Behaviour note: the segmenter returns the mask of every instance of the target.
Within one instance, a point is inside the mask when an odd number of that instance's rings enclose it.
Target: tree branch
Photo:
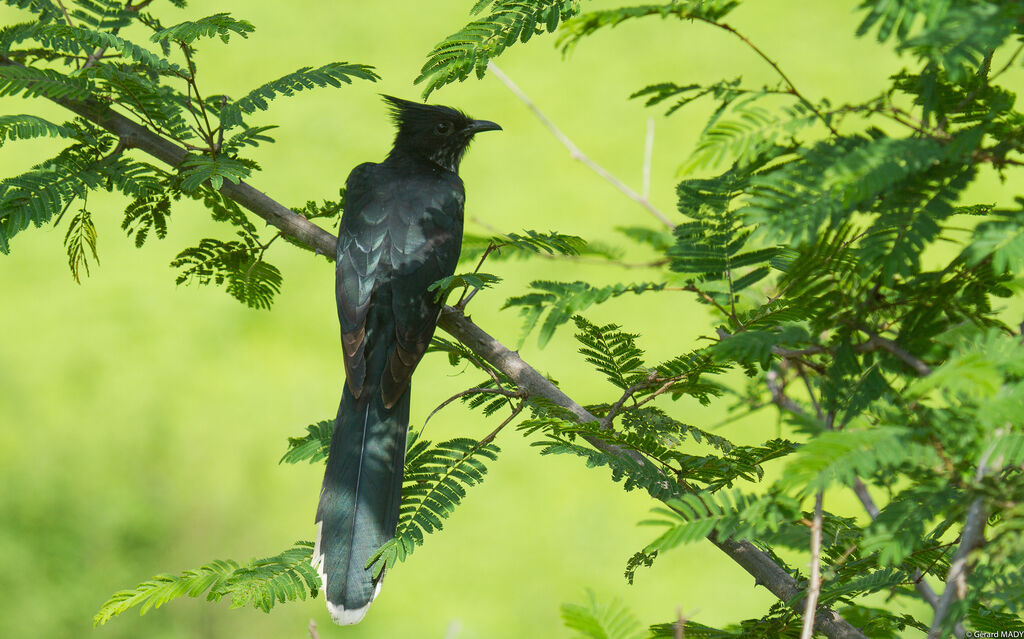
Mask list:
[[[540,397],[568,410],[581,422],[599,422],[598,418],[563,392],[520,357],[474,323],[462,312],[450,306],[444,306],[437,325],[511,379],[526,397]],[[338,238],[242,181],[237,184],[225,180],[219,192],[319,254],[334,256]],[[120,137],[128,147],[139,149],[175,168],[189,155],[187,150],[117,113],[105,104],[65,99],[49,99]],[[783,601],[795,600],[802,592],[796,579],[774,562],[769,555],[744,540],[720,539],[713,532],[707,538]],[[868,639],[828,606],[818,607],[814,628],[832,639]],[[596,449],[611,455],[629,458],[642,466],[651,463],[636,451],[613,445],[598,437],[583,436]],[[18,64],[8,58],[0,56],[0,65]]]

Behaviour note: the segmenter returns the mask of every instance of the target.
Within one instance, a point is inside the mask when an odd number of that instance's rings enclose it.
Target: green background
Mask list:
[[[707,542],[668,553],[627,588],[622,575],[626,559],[652,539],[656,530],[636,526],[654,503],[642,492],[624,493],[603,470],[588,470],[576,459],[540,456],[512,429],[498,438],[505,453],[444,527],[390,576],[365,622],[344,630],[331,625],[321,599],[280,606],[271,614],[185,599],[140,617],[134,610],[94,631],[90,617],[111,593],[161,572],[178,572],[217,558],[247,559],[275,554],[297,539],[311,539],[321,466],[277,466],[288,436],[301,435],[306,424],[333,417],[343,381],[330,265],[280,242],[267,255],[284,272],[284,289],[271,312],[248,310],[216,288],[177,287],[168,263],[178,251],[204,237],[231,238],[192,201],[174,205],[169,236],[136,251],[119,228],[123,199],[96,193],[87,202],[98,224],[101,265],[79,286],[70,278],[62,245],[64,228],[31,229],[16,238],[0,261],[0,637],[304,637],[311,618],[323,637],[568,637],[558,618],[559,603],[583,600],[586,587],[603,599],[619,596],[645,624],[674,620],[677,611],[711,626],[763,614],[774,598]],[[421,90],[411,84],[432,45],[467,22],[471,1],[197,1],[185,12],[159,2],[152,7],[166,24],[226,10],[257,25],[249,40],[202,42],[198,60],[202,90],[236,96],[299,67],[339,60],[375,65],[384,81],[304,93],[277,102],[254,122],[279,124],[276,143],[254,153],[263,168],[250,182],[287,206],[335,196],[352,166],[384,157],[393,134],[377,92],[415,99]],[[600,32],[563,61],[551,35],[514,47],[497,62],[589,156],[638,189],[647,117],[656,117],[651,200],[674,218],[675,171],[688,155],[708,111],[702,104],[665,118],[628,95],[654,81],[711,82],[743,74],[748,86],[778,82],[770,68],[733,36],[705,25],[650,18]],[[647,213],[578,163],[495,78],[445,87],[431,98],[503,124],[505,132],[480,136],[463,165],[469,232],[553,230],[621,244],[615,225],[657,225]],[[810,99],[855,100],[882,90],[889,75],[908,63],[869,39],[854,39],[856,2],[779,2],[742,6],[728,21],[774,58]],[[587,313],[595,321],[629,320],[654,362],[688,350],[712,329],[706,311],[683,292],[618,299]],[[536,260],[488,265],[506,281],[474,299],[469,311],[481,326],[514,348],[519,338],[519,318],[500,305],[532,279],[642,281],[656,274]],[[616,399],[615,389],[585,366],[565,328],[544,350],[531,336],[520,348],[526,360],[558,380],[569,395],[584,403]],[[424,360],[414,382],[413,424],[449,395],[479,383],[480,375],[450,368],[437,354]],[[426,437],[483,436],[496,425],[453,405],[433,418]],[[0,150],[0,176],[13,175],[56,152],[58,143],[14,142]],[[774,415],[767,412],[718,431],[740,443],[759,443],[779,433]],[[692,402],[662,403],[676,418],[707,428],[724,418],[726,401],[705,409]],[[986,173],[969,194],[968,201],[1008,203],[1016,187]],[[32,112],[63,122],[69,114],[47,102],[0,99],[0,113]],[[827,507],[857,514],[848,494],[835,493]],[[1,9],[0,25],[23,19],[15,10]],[[1023,74],[1015,68],[1004,84],[1020,88]]]

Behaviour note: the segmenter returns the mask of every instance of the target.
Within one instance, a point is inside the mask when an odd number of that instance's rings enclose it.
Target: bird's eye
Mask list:
[[[447,122],[439,122],[435,127],[435,133],[442,135],[448,135],[452,131],[452,127],[451,123]]]

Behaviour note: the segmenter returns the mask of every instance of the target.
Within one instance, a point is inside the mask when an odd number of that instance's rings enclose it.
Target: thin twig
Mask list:
[[[477,447],[478,448],[490,443],[505,426],[512,421],[524,410],[526,403],[521,401],[513,410],[510,416],[508,417],[490,433],[478,442]]]
[[[474,394],[495,394],[504,396],[510,398],[517,397],[521,397],[521,393],[507,390],[501,388],[497,389],[478,387],[460,392],[448,398],[439,405],[428,415],[423,424],[424,428],[432,417],[438,412],[454,401],[463,397]]]
[[[869,336],[869,342],[885,350],[894,355],[912,368],[921,376],[928,376],[931,372],[931,368],[924,362],[901,347],[895,342],[886,338],[881,337],[866,327],[856,326],[857,330]]]
[[[60,8],[68,25],[68,26],[75,27],[64,4],[62,0],[56,0],[58,5]]]
[[[311,639],[319,639],[319,635],[317,631],[317,625],[313,619],[311,618],[308,625],[308,632]]]
[[[559,129],[537,106],[493,61],[489,61],[487,65],[488,70],[512,92],[518,99],[524,103],[550,132],[569,150],[572,158],[579,161],[603,178],[628,197],[642,206],[653,216],[669,228],[674,228],[675,224],[645,197],[639,194],[605,169],[581,151],[578,146]]]
[[[814,622],[816,609],[821,587],[820,562],[822,539],[823,511],[823,491],[818,491],[816,497],[813,524],[811,528],[811,570],[801,635],[801,639],[811,639],[814,633]]]
[[[740,39],[760,57],[773,68],[789,88],[788,92],[799,100],[815,114],[829,130],[832,134],[838,137],[839,133],[821,111],[802,94],[788,76],[779,66],[748,38],[728,24],[701,18],[696,19],[729,32]]]
[[[1016,59],[1024,49],[1024,43],[1022,43],[1011,55],[1003,67],[1002,67],[989,77],[989,83],[1012,67]]]
[[[613,404],[604,418],[600,420],[600,427],[603,429],[612,429],[614,418],[628,399],[632,398],[636,392],[650,387],[653,382],[657,379],[657,372],[653,371],[649,377],[645,381],[637,383],[627,388],[618,400]]]

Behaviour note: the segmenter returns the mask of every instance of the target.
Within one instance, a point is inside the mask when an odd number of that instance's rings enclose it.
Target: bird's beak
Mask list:
[[[485,120],[473,120],[467,128],[467,131],[473,134],[484,131],[502,130],[501,126],[494,122]]]

